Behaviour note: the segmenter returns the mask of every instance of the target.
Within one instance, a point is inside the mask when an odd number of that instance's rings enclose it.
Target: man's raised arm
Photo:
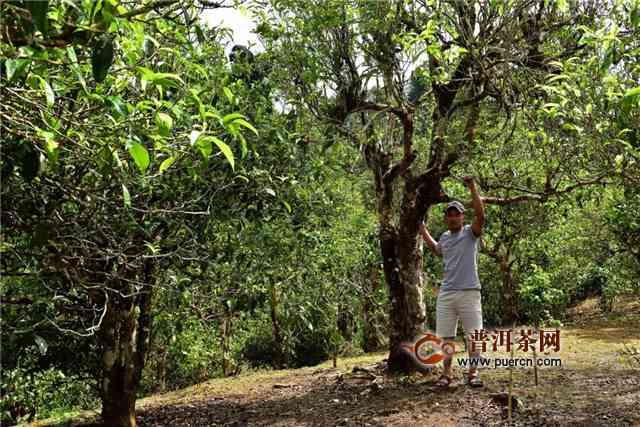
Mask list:
[[[475,218],[471,226],[473,232],[476,237],[480,237],[482,233],[482,229],[485,221],[484,209],[484,205],[476,187],[473,177],[467,176],[463,178],[465,183],[468,187],[470,191],[472,198],[472,206],[474,210],[475,214]]]
[[[434,255],[440,256],[442,255],[437,244],[437,243],[430,234],[423,223],[421,223],[420,226],[419,231],[424,240],[431,251]]]

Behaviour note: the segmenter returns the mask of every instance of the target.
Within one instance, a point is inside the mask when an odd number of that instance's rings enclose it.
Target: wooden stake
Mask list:
[[[515,330],[515,320],[512,326],[511,333],[509,334],[510,350],[510,362],[509,367],[510,375],[508,391],[508,421],[509,425],[512,425],[512,404],[513,398],[512,400],[513,386],[513,367],[514,351],[513,334]]]

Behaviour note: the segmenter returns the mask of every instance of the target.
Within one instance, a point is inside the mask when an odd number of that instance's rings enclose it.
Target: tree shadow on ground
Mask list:
[[[311,378],[286,388],[276,388],[248,399],[239,397],[212,396],[182,404],[147,409],[139,412],[138,419],[141,426],[189,425],[194,426],[225,425],[235,426],[254,425],[302,425],[317,426],[340,425],[344,426],[359,425],[379,426],[388,425],[412,425],[497,426],[506,424],[507,411],[504,405],[492,398],[493,393],[507,390],[508,380],[487,370],[484,374],[486,387],[481,389],[472,389],[461,383],[451,389],[443,390],[434,386],[435,376],[410,379],[400,377],[388,377],[376,387],[366,382],[358,384],[337,381],[333,378]],[[525,405],[513,413],[513,424],[523,426],[550,425],[634,425],[640,421],[637,404],[640,400],[640,371],[636,369],[597,372],[590,369],[568,369],[560,371],[548,370],[540,373],[537,394],[528,375],[519,375],[514,387],[516,395]]]

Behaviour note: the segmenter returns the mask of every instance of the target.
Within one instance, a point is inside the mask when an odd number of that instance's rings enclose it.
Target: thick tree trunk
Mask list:
[[[424,307],[420,291],[420,282],[416,282],[415,260],[410,259],[414,252],[407,248],[412,242],[401,242],[401,237],[408,234],[406,230],[400,233],[393,220],[393,182],[397,173],[390,169],[391,156],[383,152],[378,144],[369,144],[365,149],[367,162],[374,175],[379,226],[379,238],[385,279],[389,292],[389,349],[390,353],[387,361],[389,370],[396,372],[411,372],[419,368],[414,362],[413,357],[405,352],[401,346],[404,342],[412,340],[421,329],[424,318]],[[402,266],[410,270],[401,272]],[[418,224],[415,228],[417,236]],[[414,235],[413,244],[417,239]]]
[[[412,357],[405,352],[401,346],[404,342],[412,340],[420,325],[412,324],[408,306],[407,292],[400,278],[400,265],[398,257],[398,242],[396,238],[381,233],[380,238],[384,260],[383,264],[385,276],[385,281],[388,287],[390,299],[389,314],[390,325],[388,368],[394,372],[410,372],[416,369]]]
[[[167,360],[168,352],[166,347],[164,344],[159,347],[158,352],[158,361],[157,372],[158,390],[156,391],[162,392],[166,392],[166,382]]]
[[[410,373],[417,370],[424,371],[426,367],[416,363],[416,359],[404,350],[402,345],[417,339],[423,330],[426,316],[422,293],[423,280],[422,269],[422,243],[419,237],[419,226],[431,205],[442,200],[444,195],[440,184],[442,172],[434,169],[429,173],[414,179],[402,163],[390,168],[391,156],[383,152],[374,144],[370,144],[364,149],[368,165],[374,174],[379,226],[379,236],[385,279],[389,292],[390,301],[389,310],[389,348],[388,367],[390,371]],[[401,174],[405,183],[399,221],[395,224],[393,218],[393,180]],[[410,116],[403,125],[405,138],[412,133]],[[405,153],[404,159],[411,159],[412,153]]]
[[[230,376],[232,372],[232,363],[230,359],[230,339],[232,328],[232,314],[227,312],[222,320],[221,327],[221,331],[220,342],[222,354],[222,366],[223,376]]]
[[[383,141],[370,141],[365,147],[365,158],[374,175],[379,225],[379,235],[385,278],[389,290],[390,302],[390,333],[388,366],[391,372],[408,372],[426,369],[423,365],[416,363],[415,357],[404,350],[403,344],[415,341],[423,331],[426,316],[422,293],[423,282],[422,267],[422,242],[419,236],[419,226],[432,205],[448,200],[441,186],[442,179],[450,174],[450,168],[459,156],[457,151],[446,153],[444,143],[451,105],[461,82],[443,87],[436,87],[437,108],[433,111],[433,137],[427,170],[423,175],[414,176],[411,168],[416,156],[413,146],[413,111],[408,109],[396,114],[402,125],[402,139],[403,155],[401,160],[391,167],[393,153],[385,151]],[[393,182],[400,176],[404,183],[403,198],[398,221],[394,221]],[[477,117],[477,111],[470,115],[466,128],[468,139],[472,141]],[[467,65],[461,64],[456,72],[457,77]]]
[[[131,302],[121,299],[109,303],[99,334],[99,340],[103,353],[101,394],[102,404],[102,417],[104,425],[119,427],[131,427],[136,426],[135,415],[135,405],[137,384],[136,365],[135,358],[136,346],[137,321],[135,317],[135,306]]]
[[[372,352],[377,350],[380,346],[380,342],[377,330],[375,311],[374,297],[375,293],[379,286],[379,268],[374,264],[369,266],[368,274],[364,281],[363,310],[363,346],[365,352]]]
[[[500,267],[502,278],[504,297],[505,304],[504,309],[503,318],[504,324],[511,324],[519,319],[517,304],[515,284],[513,280],[512,265],[505,256],[500,259]]]
[[[272,325],[272,331],[274,347],[274,363],[276,367],[282,367],[284,364],[284,353],[282,347],[282,343],[283,341],[278,316],[278,300],[277,289],[275,285],[271,286],[270,310]]]
[[[417,202],[417,192],[413,180],[406,180],[398,233],[395,237],[393,245],[394,252],[393,261],[388,261],[391,256],[391,243],[385,257],[385,269],[391,297],[391,304],[390,321],[391,325],[390,342],[390,352],[388,363],[391,371],[408,372],[416,370],[424,370],[424,367],[415,364],[414,359],[402,348],[402,344],[416,339],[424,330],[424,325],[426,314],[422,291],[423,286],[422,263],[422,245],[418,232],[419,225],[422,220],[418,215]],[[387,276],[387,270],[392,270]]]
[[[343,302],[339,302],[338,305],[337,326],[340,333],[346,342],[351,342],[353,337],[354,327],[354,318],[353,314],[348,306]]]
[[[97,333],[98,343],[102,352],[102,379],[99,387],[102,401],[102,418],[104,425],[118,427],[136,427],[135,412],[136,393],[140,381],[148,348],[151,329],[151,318],[150,313],[153,294],[153,265],[150,261],[145,263],[143,273],[138,279],[150,285],[137,294],[125,297],[119,293],[111,292],[108,299],[102,299],[102,304],[107,305],[100,328]],[[128,289],[125,285],[120,289]]]

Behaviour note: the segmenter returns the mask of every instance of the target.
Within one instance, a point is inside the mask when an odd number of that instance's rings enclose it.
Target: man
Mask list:
[[[485,219],[483,203],[476,188],[473,178],[468,176],[463,179],[471,194],[475,218],[471,225],[464,225],[464,206],[458,201],[449,202],[445,210],[445,221],[449,230],[442,234],[437,243],[422,223],[419,231],[433,254],[443,257],[444,269],[442,285],[438,293],[436,307],[436,335],[443,339],[443,347],[447,342],[451,345],[456,335],[458,319],[461,319],[468,344],[468,337],[475,330],[481,330],[483,326],[481,304],[481,287],[477,271],[477,261],[478,245]],[[437,384],[446,388],[452,381],[452,355],[448,354],[443,360],[444,370]],[[476,366],[469,368],[468,383],[472,386],[481,387],[482,383]],[[471,352],[471,346],[467,345],[470,358],[479,358],[479,351]]]

